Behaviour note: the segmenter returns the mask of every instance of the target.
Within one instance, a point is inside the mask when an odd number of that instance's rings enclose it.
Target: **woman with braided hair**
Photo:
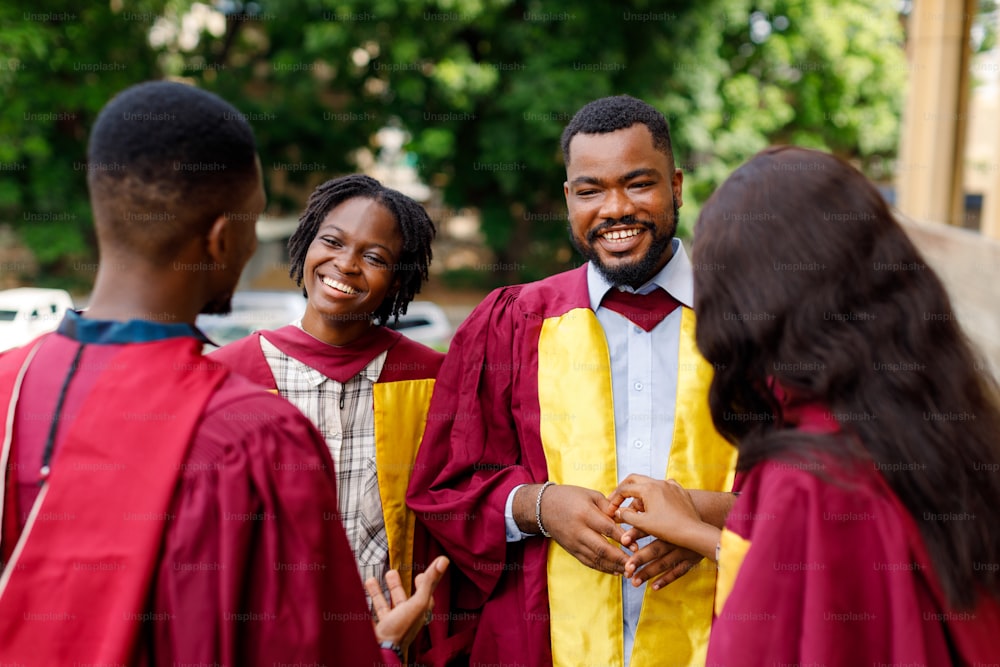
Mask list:
[[[424,426],[432,389],[443,355],[384,326],[404,312],[427,278],[435,227],[419,203],[365,175],[350,175],[326,181],[313,192],[289,242],[290,274],[308,299],[302,320],[276,330],[256,332],[217,351],[211,356],[289,400],[313,421],[325,438],[335,465],[340,515],[363,580],[381,579],[390,568],[403,573],[404,587],[409,592],[413,577],[427,562],[414,563],[414,517],[404,504],[405,493]],[[418,555],[427,544],[418,536]]]

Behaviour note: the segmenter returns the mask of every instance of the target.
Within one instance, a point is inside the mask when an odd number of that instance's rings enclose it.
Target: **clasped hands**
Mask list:
[[[629,577],[635,587],[651,581],[654,590],[659,590],[685,574],[706,555],[711,556],[718,541],[719,529],[732,502],[730,494],[686,490],[674,481],[657,480],[640,475],[630,475],[607,497],[594,490],[568,485],[551,486],[545,490],[538,508],[543,525],[555,541],[585,565],[599,571]],[[520,490],[514,500],[522,509],[514,515],[527,533],[535,520],[534,500],[541,485],[528,485]],[[522,521],[528,508],[524,503],[531,498],[531,521]],[[640,548],[639,541],[647,536],[658,538]]]

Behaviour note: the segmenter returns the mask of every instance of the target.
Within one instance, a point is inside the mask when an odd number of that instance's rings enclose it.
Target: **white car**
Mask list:
[[[276,329],[289,324],[301,318],[305,310],[306,300],[301,292],[281,291],[248,290],[236,292],[233,296],[231,313],[224,315],[212,315],[202,314],[197,317],[196,326],[215,343],[221,346],[242,338],[258,330]]]
[[[24,345],[40,335],[56,330],[66,311],[73,308],[73,302],[68,292],[59,289],[31,288],[24,287],[0,291],[0,351]]]
[[[446,350],[453,333],[451,325],[443,309],[434,302],[426,301],[414,301],[409,304],[405,315],[401,315],[398,322],[389,321],[389,327],[397,330],[411,339],[442,351]]]
[[[232,313],[225,315],[199,315],[195,323],[213,342],[221,346],[244,337],[260,329],[276,329],[300,319],[305,312],[306,300],[301,292],[283,291],[262,291],[248,290],[235,292],[232,302]],[[453,332],[448,319],[443,310],[433,302],[418,301],[409,303],[407,312],[395,324],[390,320],[389,326],[398,330],[409,338],[443,351],[447,346]]]

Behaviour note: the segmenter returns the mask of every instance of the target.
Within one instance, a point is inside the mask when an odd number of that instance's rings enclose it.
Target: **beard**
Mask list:
[[[641,221],[629,216],[619,219],[607,220],[589,231],[585,243],[576,237],[570,228],[570,238],[573,245],[584,258],[592,263],[611,285],[616,287],[623,286],[638,287],[652,278],[659,269],[664,254],[670,246],[677,229],[679,208],[674,197],[673,220],[669,229],[661,233],[653,222]],[[652,235],[652,241],[646,253],[636,261],[625,263],[620,263],[610,266],[604,263],[594,248],[600,233],[611,227],[623,224],[641,226]]]
[[[200,311],[200,314],[215,315],[226,315],[232,313],[232,293],[228,293],[217,297],[205,304]]]

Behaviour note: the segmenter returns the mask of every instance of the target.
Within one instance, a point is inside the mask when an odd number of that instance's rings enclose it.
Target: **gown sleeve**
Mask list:
[[[255,390],[253,397],[223,403],[204,417],[173,501],[172,519],[164,541],[162,558],[153,588],[152,606],[145,631],[151,633],[149,664],[221,664],[259,666],[279,664],[336,664],[369,665],[398,662],[390,651],[378,649],[365,595],[338,513],[333,465],[323,440],[304,416],[284,400]]]
[[[905,664],[951,664],[940,624],[927,621],[933,603],[919,556],[913,550],[915,535],[908,517],[901,517],[891,499],[863,479],[824,481],[813,472],[797,471],[795,465],[768,463],[757,484],[750,483],[750,502],[735,505],[726,527],[751,542],[731,589],[712,627],[708,664],[733,665],[814,664],[840,665]],[[720,572],[727,560],[722,556]]]
[[[519,310],[517,300],[519,287],[496,290],[473,312],[456,333],[437,378],[425,430],[406,499],[417,518],[446,551],[458,571],[471,583],[470,596],[461,602],[469,608],[479,607],[488,599],[504,571],[507,553],[504,513],[507,496],[516,485],[539,481],[526,465],[513,410],[521,401],[517,381],[522,369],[522,348],[532,344],[525,334],[527,319]]]

